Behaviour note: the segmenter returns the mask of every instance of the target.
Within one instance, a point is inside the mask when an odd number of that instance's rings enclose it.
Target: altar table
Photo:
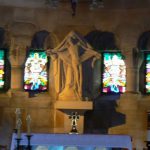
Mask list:
[[[132,146],[131,137],[127,135],[107,135],[81,134],[39,134],[34,133],[31,139],[31,145],[34,147],[43,146],[47,147],[47,150],[67,150],[67,147],[72,147],[72,150],[76,149],[77,150],[96,150],[102,148],[125,148],[129,150],[132,150]],[[16,141],[17,135],[14,133],[13,132],[11,146],[11,150],[14,150],[16,146]],[[26,135],[24,132],[21,136],[21,145],[27,145],[27,140]],[[36,150],[39,148],[35,149]]]

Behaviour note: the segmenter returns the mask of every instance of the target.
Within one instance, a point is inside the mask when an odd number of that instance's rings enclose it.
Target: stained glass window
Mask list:
[[[4,87],[4,82],[5,84],[4,80],[4,76],[5,72],[4,69],[5,63],[5,59],[4,54],[5,56],[4,50],[0,50],[0,89],[3,89]]]
[[[48,82],[48,75],[47,60],[48,62],[47,56],[45,52],[40,50],[38,51],[34,51],[36,50],[32,51],[30,49],[29,55],[25,63],[24,78],[24,88],[25,90],[38,91],[43,91],[47,90]]]
[[[150,93],[150,53],[147,53],[146,56],[146,82],[145,86],[146,90],[146,93]]]
[[[126,66],[124,61],[123,58],[122,54],[119,52],[106,52],[104,53],[103,54],[103,70],[102,87],[102,92],[105,93],[124,93],[126,89]]]

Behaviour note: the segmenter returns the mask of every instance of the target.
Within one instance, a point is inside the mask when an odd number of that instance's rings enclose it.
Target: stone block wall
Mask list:
[[[113,32],[116,36],[117,44],[126,58],[127,72],[127,93],[120,97],[116,111],[123,113],[126,117],[125,124],[110,128],[109,131],[110,134],[129,134],[132,138],[134,147],[140,150],[145,146],[145,142],[147,135],[147,112],[150,108],[150,96],[143,96],[138,90],[138,72],[136,64],[133,63],[132,49],[136,47],[139,36],[144,32],[150,30],[150,22],[149,18],[150,10],[142,8],[126,9],[122,8],[114,9],[106,9],[91,11],[83,4],[78,7],[76,16],[72,17],[69,5],[65,5],[55,10],[47,8],[32,7],[34,8],[7,6],[0,6],[0,27],[5,28],[9,33],[10,45],[10,55],[9,57],[12,68],[11,69],[11,87],[8,92],[0,94],[0,133],[2,133],[0,136],[0,143],[5,144],[9,144],[11,134],[15,126],[15,108],[20,107],[22,111],[23,125],[22,131],[26,132],[26,123],[25,119],[28,112],[32,117],[32,132],[45,132],[54,133],[54,125],[55,115],[54,117],[55,111],[53,105],[55,101],[51,96],[52,91],[45,93],[41,93],[31,98],[29,97],[29,93],[23,91],[23,80],[22,76],[23,70],[23,64],[25,59],[26,47],[30,46],[33,35],[38,31],[42,30],[46,30],[55,35],[57,39],[58,43],[72,30],[80,32],[83,36],[93,30],[97,30]],[[60,119],[60,126],[57,128],[61,128],[61,124],[63,121],[62,114],[57,114]]]

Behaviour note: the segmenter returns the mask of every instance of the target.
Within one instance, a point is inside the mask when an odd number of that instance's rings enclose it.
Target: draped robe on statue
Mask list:
[[[94,64],[95,60],[100,59],[100,54],[96,52],[80,37],[75,33],[71,32],[57,48],[53,49],[47,50],[47,54],[51,56],[51,63],[53,63],[53,70],[55,89],[58,95],[58,100],[82,100],[82,82],[84,79],[82,75],[82,63],[88,59],[92,59],[92,61],[91,65],[94,66]]]

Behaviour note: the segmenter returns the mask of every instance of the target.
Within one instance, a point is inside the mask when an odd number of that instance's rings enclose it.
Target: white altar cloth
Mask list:
[[[81,134],[75,135],[77,134],[36,134],[34,133],[31,139],[31,144],[32,146],[36,145],[53,146],[63,146],[61,147],[70,146],[74,146],[81,147],[82,150],[84,149],[89,150],[87,149],[94,150],[96,146],[97,147],[117,148],[127,148],[128,150],[132,150],[132,146],[131,137],[127,135],[107,135]],[[17,135],[14,133],[13,132],[11,146],[11,150],[14,150],[16,145],[16,139]],[[21,136],[21,145],[27,145],[27,140],[26,135],[24,132]]]

